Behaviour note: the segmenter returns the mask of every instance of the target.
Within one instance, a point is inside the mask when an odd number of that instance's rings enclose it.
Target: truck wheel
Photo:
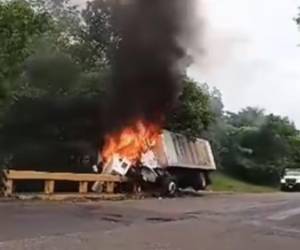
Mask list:
[[[206,180],[205,175],[203,172],[200,172],[196,173],[195,179],[193,187],[194,190],[195,188],[195,191],[204,190],[206,189],[207,185],[207,184]]]
[[[162,194],[168,196],[172,197],[175,196],[176,193],[178,188],[177,184],[176,179],[168,176],[163,179],[162,186]]]

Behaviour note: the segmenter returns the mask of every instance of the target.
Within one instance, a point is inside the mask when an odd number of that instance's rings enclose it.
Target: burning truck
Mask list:
[[[107,174],[126,176],[133,181],[139,182],[142,189],[153,188],[159,188],[162,194],[167,195],[174,195],[177,190],[191,187],[196,190],[204,190],[210,183],[209,173],[216,170],[213,154],[209,142],[205,140],[196,138],[190,139],[180,134],[161,129],[157,126],[140,121],[134,126],[127,127],[118,133],[107,135],[103,149],[100,154],[102,161],[102,173]]]
[[[92,166],[99,173],[122,175],[141,183],[142,189],[152,185],[161,187],[165,193],[172,194],[179,188],[192,187],[197,190],[204,189],[210,182],[209,173],[216,169],[210,146],[207,141],[198,139],[189,139],[182,135],[163,130],[168,114],[175,112],[175,107],[180,107],[186,72],[192,57],[194,42],[199,33],[194,31],[196,18],[194,12],[197,1],[129,0],[131,1],[102,1],[107,4],[108,14],[104,20],[111,20],[111,24],[104,24],[111,34],[107,43],[113,45],[107,49],[103,49],[104,61],[111,62],[111,76],[105,89],[105,96],[100,95],[103,100],[90,108],[82,109],[82,105],[76,105],[75,114],[64,108],[47,112],[39,112],[46,116],[42,125],[28,126],[27,115],[25,121],[26,127],[34,129],[36,145],[31,146],[31,135],[28,143],[17,147],[22,157],[14,157],[14,166],[18,165],[25,169],[34,165],[37,169],[37,164],[28,163],[46,162],[50,170],[64,172],[62,170],[86,172],[92,171]],[[50,153],[41,154],[39,150],[29,150],[28,146],[39,149],[40,135],[45,135],[46,146],[45,153],[50,146]],[[97,32],[92,31],[95,41],[103,41],[102,28]],[[66,164],[54,164],[57,158],[63,158]],[[87,141],[88,147],[79,142],[73,147],[73,141]],[[61,112],[68,114],[57,116],[62,120],[58,122],[55,115]],[[63,142],[65,145],[61,150],[55,145]],[[25,160],[31,153],[32,161]],[[106,56],[106,50],[114,53]],[[59,151],[61,157],[56,156],[55,151]],[[55,143],[48,144],[56,137]],[[53,168],[52,165],[65,167]],[[99,9],[99,13],[107,13]],[[95,23],[99,23],[97,19],[93,19]],[[197,52],[201,44],[197,44]],[[33,106],[40,108],[40,104]],[[32,119],[38,121],[42,119]]]

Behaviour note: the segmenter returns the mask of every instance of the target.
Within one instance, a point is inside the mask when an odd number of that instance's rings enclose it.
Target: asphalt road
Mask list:
[[[223,195],[209,194],[202,197],[191,197],[171,199],[151,199],[135,201],[84,203],[12,202],[0,202],[0,249],[10,250],[27,249],[33,250],[37,249],[98,250],[111,250],[115,249],[130,250],[246,250],[266,250],[299,249],[300,245],[300,194],[278,194],[236,195]]]

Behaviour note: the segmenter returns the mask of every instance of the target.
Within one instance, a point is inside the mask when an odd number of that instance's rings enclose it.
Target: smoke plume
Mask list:
[[[109,104],[109,112],[108,119],[110,116],[109,129],[116,129],[131,122],[136,119],[143,119],[153,121],[160,122],[165,113],[170,111],[180,92],[182,76],[183,72],[182,63],[187,56],[185,48],[180,45],[180,41],[183,35],[187,35],[189,19],[193,8],[192,3],[195,1],[189,0],[124,0],[119,2],[114,12],[115,17],[115,24],[120,36],[120,40],[119,47],[116,52],[113,70],[113,82],[111,88],[111,101]]]
[[[112,5],[113,24],[109,23],[119,36],[119,44],[112,54],[112,78],[108,90],[104,90],[106,95],[66,97],[63,92],[71,93],[78,68],[66,67],[66,61],[51,55],[49,60],[39,56],[34,60],[29,60],[26,71],[32,86],[48,91],[51,95],[37,98],[28,97],[20,98],[5,118],[5,124],[1,129],[0,144],[5,151],[2,155],[13,155],[13,167],[24,169],[40,169],[56,171],[75,171],[73,156],[97,154],[97,150],[103,145],[104,135],[128,125],[138,119],[142,119],[156,123],[163,122],[164,115],[171,111],[181,90],[182,76],[186,67],[186,46],[182,46],[188,41],[191,33],[190,22],[193,18],[193,8],[194,0],[96,0],[99,4],[103,1]],[[101,42],[105,36],[98,30],[93,30],[92,35],[104,37],[93,38]],[[104,17],[102,21],[90,19],[102,25],[106,25]],[[63,166],[56,170],[54,166]],[[103,11],[99,8],[97,13]],[[96,24],[93,28],[99,28]]]

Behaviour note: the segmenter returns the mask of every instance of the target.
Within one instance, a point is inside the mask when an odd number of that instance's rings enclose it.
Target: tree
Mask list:
[[[47,13],[36,13],[27,2],[20,0],[15,0],[13,1],[1,1],[0,4],[0,60],[0,87],[2,100],[9,95],[10,90],[14,89],[16,83],[19,78],[23,68],[23,63],[26,58],[33,53],[36,42],[40,37],[52,28],[51,20],[47,14]]]
[[[213,114],[210,109],[209,104],[209,95],[195,82],[189,79],[185,79],[183,83],[183,89],[181,95],[179,96],[178,103],[176,107],[172,113],[167,117],[167,126],[170,130],[182,133],[189,136],[194,137],[200,137],[201,134],[208,126],[213,120]]]
[[[82,11],[82,16],[85,23],[85,28],[81,35],[82,40],[85,45],[85,53],[80,54],[82,60],[86,62],[89,67],[110,67],[113,63],[114,57],[119,45],[121,38],[116,26],[114,13],[114,1],[99,0],[95,0],[87,3],[87,7]]]
[[[226,171],[246,180],[261,184],[272,184],[277,183],[283,168],[294,166],[298,156],[296,153],[300,148],[298,147],[299,133],[294,124],[284,117],[276,116],[272,114],[268,115],[264,115],[260,112],[253,112],[253,109],[249,108],[237,114],[231,114],[226,118],[231,123],[231,127],[228,127],[228,137],[224,144],[227,149],[222,155],[222,163]],[[262,124],[256,121],[264,121]],[[251,113],[251,119],[248,119]]]
[[[229,113],[229,116],[226,117],[229,119],[231,120],[228,122],[237,127],[250,126],[258,126],[262,125],[265,121],[265,111],[262,109],[254,107],[247,107],[243,109],[236,114],[233,113]]]
[[[54,54],[50,55],[41,55],[43,56],[36,55],[31,57],[26,60],[25,74],[28,86],[38,90],[42,93],[53,96],[60,95],[66,95],[71,93],[77,85],[79,80],[80,74],[80,70],[78,66],[72,62],[70,58],[62,54]]]
[[[67,12],[71,9],[67,6],[60,10],[61,5],[51,6],[51,1],[46,0],[42,3],[38,1],[31,0],[27,2],[19,0],[19,1],[0,2],[0,36],[1,40],[0,47],[0,86],[5,87],[5,100],[5,104],[6,110],[0,109],[3,113],[3,122],[0,127],[1,158],[16,154],[29,157],[45,147],[53,150],[70,145],[97,144],[101,133],[101,114],[103,85],[106,75],[101,72],[96,74],[86,65],[81,66],[76,59],[77,55],[73,48],[80,43],[81,29],[76,22],[72,28],[66,26],[65,20],[76,20],[76,12]],[[87,69],[82,73],[81,68]]]
[[[225,118],[224,111],[224,107],[222,99],[222,94],[218,89],[214,88],[211,91],[207,85],[201,85],[201,86],[209,96],[209,108],[211,113],[213,117],[213,121],[209,125],[204,131],[203,130],[200,136],[210,141],[212,148],[215,160],[218,167],[220,169],[222,168],[221,161],[221,156],[222,152],[227,149],[224,146],[224,141],[229,137],[226,133],[228,125]]]
[[[43,82],[48,81],[51,75],[62,75],[59,71],[60,67],[64,71],[63,78],[67,77],[70,80],[66,81],[57,81],[56,85],[60,85],[61,82],[65,85],[69,84],[72,94],[96,95],[103,94],[104,89],[109,81],[111,66],[111,60],[107,59],[113,57],[114,50],[109,48],[116,47],[112,41],[114,36],[116,36],[113,25],[112,16],[112,2],[103,0],[92,1],[88,2],[85,8],[81,10],[69,0],[29,0],[34,8],[41,12],[49,13],[55,24],[55,28],[48,39],[45,44],[48,48],[43,48],[36,56],[32,56],[28,62],[30,66],[30,76],[32,71],[34,71],[34,76],[38,74],[44,78],[39,84],[36,80],[34,85],[38,84],[39,87],[43,87]],[[62,61],[66,61],[65,67],[55,66],[60,65]],[[42,61],[43,69],[38,62]],[[74,69],[77,73],[73,75]]]

